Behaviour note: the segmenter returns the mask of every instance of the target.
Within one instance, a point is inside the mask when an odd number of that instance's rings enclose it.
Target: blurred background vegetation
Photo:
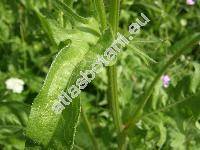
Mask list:
[[[29,6],[32,5],[49,18],[57,18],[58,23],[60,21],[57,13],[52,6],[51,0],[0,0],[0,108],[0,149],[5,150],[20,150],[24,149],[25,141],[25,130],[32,102],[40,90],[51,63],[58,51],[58,49],[46,32],[34,10]],[[185,0],[142,0],[138,1],[132,0],[121,0],[120,27],[119,31],[125,35],[128,35],[128,26],[142,13],[146,14],[151,21],[143,28],[141,32],[120,55],[117,63],[118,71],[119,97],[122,119],[125,123],[139,103],[140,98],[155,76],[158,71],[162,66],[175,52],[171,51],[169,47],[181,39],[195,33],[200,32],[200,1],[196,1],[195,5],[188,5]],[[151,150],[155,149],[192,150],[199,150],[200,148],[200,85],[200,45],[196,45],[188,54],[182,55],[178,61],[172,65],[166,74],[172,79],[168,88],[163,88],[162,82],[156,85],[152,96],[145,109],[145,113],[142,119],[137,123],[137,127],[129,133],[128,149]],[[81,95],[84,111],[87,116],[94,133],[95,138],[102,149],[117,149],[116,135],[106,96],[106,88],[107,80],[105,69]],[[76,135],[74,149],[94,149],[92,141],[87,129],[85,120],[81,116]],[[82,16],[96,16],[92,0],[74,0],[73,9]],[[24,90],[20,93],[16,93],[6,88],[6,80],[11,78],[17,78],[24,81]],[[105,0],[106,8],[110,5]],[[71,26],[67,22],[64,26]]]

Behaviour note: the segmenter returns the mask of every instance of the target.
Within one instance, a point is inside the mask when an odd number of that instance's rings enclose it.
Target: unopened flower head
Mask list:
[[[168,75],[163,75],[161,79],[162,79],[163,87],[167,88],[169,85],[171,79],[170,78]]]
[[[186,4],[189,5],[194,5],[196,1],[197,0],[186,0]]]
[[[23,91],[24,87],[24,81],[20,79],[16,78],[10,78],[5,81],[6,87],[8,90],[12,90],[14,94],[15,93],[21,93]]]

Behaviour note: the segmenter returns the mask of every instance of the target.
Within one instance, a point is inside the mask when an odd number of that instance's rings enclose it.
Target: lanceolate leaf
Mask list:
[[[62,90],[68,89],[71,85],[75,83],[79,76],[79,72],[91,65],[96,58],[97,54],[101,54],[108,47],[111,42],[111,34],[107,33],[100,38],[96,45],[91,47],[89,45],[94,43],[89,43],[89,39],[85,38],[84,33],[80,31],[78,35],[74,34],[74,36],[71,35],[71,45],[61,50],[57,56],[52,64],[49,72],[45,80],[44,85],[33,103],[27,129],[27,135],[31,140],[32,142],[42,146],[45,148],[52,147],[50,148],[56,147],[56,149],[71,149],[73,144],[75,132],[80,111],[80,102],[79,98],[73,99],[72,103],[64,110],[62,114],[56,114],[52,111],[52,107],[54,103],[58,101],[58,97],[61,93]],[[97,40],[97,37],[92,37]]]
[[[52,44],[56,44],[54,39],[53,36],[53,32],[50,26],[50,24],[45,17],[45,16],[42,15],[39,11],[40,10],[34,9],[35,12],[40,21],[42,27],[45,32],[48,36]]]
[[[194,70],[195,68],[194,73],[191,78],[190,89],[191,92],[194,93],[195,93],[197,89],[199,84],[200,84],[200,64],[194,62],[193,64],[194,66]]]
[[[155,60],[150,57],[144,52],[138,48],[132,45],[129,45],[130,49],[133,49],[133,53],[134,53],[140,57],[145,63],[147,65],[149,65],[149,62],[157,63]]]
[[[55,0],[57,1],[53,1],[53,3],[57,9],[65,11],[64,12],[66,16],[67,14],[67,16],[72,18],[76,20],[77,21],[84,23],[88,23],[88,19],[85,18],[80,16],[74,12],[71,8],[59,0]]]

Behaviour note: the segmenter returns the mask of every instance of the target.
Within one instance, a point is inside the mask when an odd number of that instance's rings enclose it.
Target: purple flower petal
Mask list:
[[[168,75],[164,75],[160,78],[162,79],[163,87],[167,88],[169,85],[171,79],[170,78]]]
[[[186,4],[189,5],[194,5],[195,4],[195,0],[186,0]]]

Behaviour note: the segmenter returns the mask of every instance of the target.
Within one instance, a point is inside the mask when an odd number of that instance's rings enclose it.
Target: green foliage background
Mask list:
[[[97,17],[97,13],[93,4],[92,0],[78,0],[73,3],[73,10],[83,17],[91,17],[88,23],[83,24],[81,18],[74,19],[74,16],[67,15],[60,17],[60,10],[55,7],[51,0],[0,0],[0,79],[1,83],[0,88],[0,149],[5,150],[21,150],[25,148],[25,143],[30,140],[25,133],[27,129],[28,118],[34,98],[38,95],[42,86],[51,64],[60,49],[68,44],[67,39],[81,40],[85,42],[85,45],[79,45],[76,42],[73,50],[74,54],[81,53],[81,48],[90,46],[97,42],[101,29]],[[128,36],[128,26],[142,13],[146,14],[151,21],[141,31],[127,47],[119,54],[117,63],[120,111],[120,117],[124,125],[133,115],[135,110],[140,102],[141,98],[158,72],[163,66],[177,51],[172,51],[171,46],[184,38],[189,41],[190,35],[200,32],[200,1],[197,1],[195,5],[191,6],[187,5],[184,0],[176,1],[159,0],[155,1],[149,0],[142,0],[138,1],[130,0],[121,0],[121,6],[119,28],[120,33]],[[153,90],[153,93],[144,109],[144,113],[134,129],[129,130],[127,140],[127,149],[134,150],[151,150],[156,149],[171,150],[196,150],[200,149],[200,60],[200,43],[195,45],[184,54],[174,63],[170,67],[165,74],[168,74],[171,78],[171,82],[169,88],[163,88],[161,81],[157,83]],[[95,141],[101,149],[117,149],[117,137],[106,93],[107,83],[106,68],[81,94],[81,104],[84,111],[80,117],[78,123],[73,149],[94,149]],[[6,89],[5,80],[11,77],[16,77],[25,81],[24,91],[20,94],[16,94]],[[53,149],[64,149],[61,143],[66,142],[65,136],[55,135],[59,142],[55,144]],[[105,1],[106,12],[108,12],[110,7],[109,3]],[[70,6],[70,0],[63,1]],[[92,32],[93,36],[89,35],[84,34]],[[73,28],[73,33],[67,32]],[[84,64],[91,63],[83,60]],[[39,133],[44,136],[47,133]],[[93,59],[88,57],[86,60]],[[47,148],[50,149],[52,145]]]

